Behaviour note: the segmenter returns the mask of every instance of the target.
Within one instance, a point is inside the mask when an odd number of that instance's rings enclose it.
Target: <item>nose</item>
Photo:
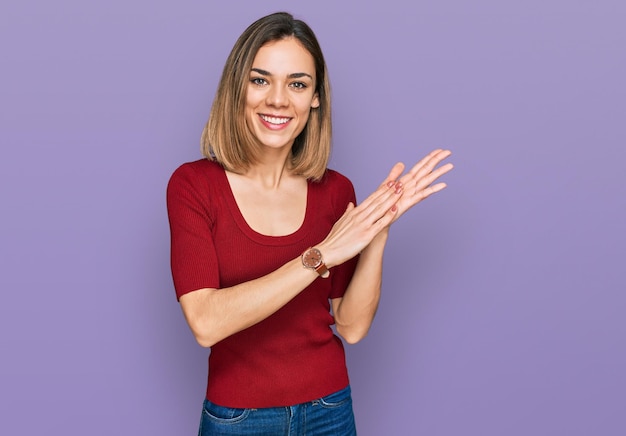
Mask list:
[[[280,85],[274,84],[268,91],[266,99],[266,103],[268,106],[279,107],[283,107],[288,105],[288,98],[287,93],[284,87]]]

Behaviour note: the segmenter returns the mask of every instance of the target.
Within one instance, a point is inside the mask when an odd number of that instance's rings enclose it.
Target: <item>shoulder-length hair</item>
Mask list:
[[[294,36],[313,57],[315,68],[315,90],[319,99],[319,107],[311,109],[307,123],[292,145],[290,160],[290,170],[311,180],[319,180],[324,175],[330,155],[331,143],[331,121],[330,88],[326,65],[320,46],[313,31],[305,22],[293,18],[291,14],[284,12],[278,12],[261,18],[250,25],[237,40],[225,64],[209,117],[201,136],[201,148],[204,156],[218,162],[228,170],[239,173],[243,172],[253,164],[258,162],[261,146],[246,123],[244,114],[249,76],[253,61],[259,49],[266,43]]]

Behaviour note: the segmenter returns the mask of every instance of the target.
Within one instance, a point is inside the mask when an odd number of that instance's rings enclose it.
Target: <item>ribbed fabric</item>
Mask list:
[[[347,207],[348,202],[355,202],[355,193],[349,179],[329,169],[321,182],[308,182],[307,204],[304,222],[297,231],[289,235],[276,237],[259,234],[249,227],[238,208],[223,168],[217,163],[203,159],[184,164],[175,171],[168,184],[167,202],[171,233],[171,268],[177,297],[201,288],[225,288],[266,275],[298,256],[307,248],[321,242]],[[329,279],[319,278],[281,309],[263,321],[214,345],[210,352],[207,399],[217,404],[229,407],[256,408],[292,405],[310,401],[344,388],[349,384],[343,347],[339,338],[333,334],[329,299],[342,296],[352,276],[357,258],[333,268]]]

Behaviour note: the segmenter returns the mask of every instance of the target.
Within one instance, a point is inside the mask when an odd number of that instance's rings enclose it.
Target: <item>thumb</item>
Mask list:
[[[395,182],[399,176],[403,173],[405,167],[404,163],[400,162],[398,162],[393,166],[384,182],[382,183],[385,184],[385,185],[390,182]]]

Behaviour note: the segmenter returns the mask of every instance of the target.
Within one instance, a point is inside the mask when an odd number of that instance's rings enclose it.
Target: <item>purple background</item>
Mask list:
[[[347,350],[360,435],[626,435],[625,263],[626,255],[626,147],[626,8],[622,1],[409,1],[221,2],[32,0],[0,5],[0,215],[0,290],[0,434],[195,435],[205,386],[207,351],[196,345],[174,298],[169,269],[169,237],[164,196],[168,176],[182,162],[199,158],[199,138],[227,52],[243,29],[262,14],[285,9],[308,21],[320,38],[330,69],[334,97],[335,145],[331,166],[351,177],[362,200],[397,160],[413,162],[434,147],[451,147],[456,169],[445,178],[450,188],[417,207],[395,225],[386,254],[384,296],[370,336]]]

